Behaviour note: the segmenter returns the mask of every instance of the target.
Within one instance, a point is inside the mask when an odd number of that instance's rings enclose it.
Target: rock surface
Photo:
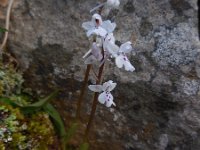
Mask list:
[[[160,1],[156,0],[123,0],[115,18],[111,18],[117,22],[117,28],[114,34],[117,40],[122,43],[129,40],[134,44],[135,50],[135,55],[131,54],[129,57],[136,70],[133,74],[117,68],[112,61],[108,63],[106,69],[105,80],[110,79],[115,81],[119,84],[114,91],[114,96],[117,107],[108,109],[99,104],[91,137],[91,149],[98,150],[110,150],[108,149],[131,150],[199,150],[200,144],[200,44],[198,39],[197,0],[164,0]],[[49,91],[57,87],[62,88],[64,101],[68,113],[74,114],[74,108],[76,101],[76,96],[84,77],[84,72],[86,67],[83,63],[82,57],[89,47],[89,43],[81,26],[82,22],[90,20],[89,10],[96,5],[96,1],[92,0],[73,0],[69,1],[65,0],[22,0],[16,2],[13,11],[11,21],[11,29],[9,37],[8,48],[16,57],[20,62],[21,67],[24,71],[24,75],[26,79],[25,87],[30,87],[38,91]],[[89,113],[90,102],[86,104],[85,112]],[[89,96],[93,93],[89,92]]]

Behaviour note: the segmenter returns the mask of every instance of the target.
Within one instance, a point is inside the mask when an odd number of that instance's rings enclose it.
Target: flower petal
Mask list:
[[[89,37],[93,34],[93,33],[95,29],[92,29],[88,30],[86,34],[88,38]]]
[[[112,33],[116,27],[116,23],[111,23],[111,21],[109,20],[105,21],[104,20],[101,26],[103,28],[109,33]]]
[[[109,87],[108,91],[111,91],[116,87],[117,83],[111,83]]]
[[[115,83],[111,80],[108,81],[103,84],[102,90],[104,91],[108,91],[109,92],[113,90],[116,86],[118,84]]]
[[[98,47],[102,47],[103,43],[103,37],[97,36],[96,37],[96,44]]]
[[[129,41],[125,43],[120,46],[120,48],[119,52],[129,53],[129,52],[133,49],[130,41]]]
[[[88,31],[89,30],[93,29],[95,26],[91,21],[87,21],[89,22],[85,22],[82,24],[82,28],[83,28]]]
[[[118,8],[120,3],[120,1],[118,0],[107,0],[106,5],[109,7],[114,8]]]
[[[106,37],[106,41],[107,40],[112,43],[115,43],[115,38],[113,34],[114,33],[108,33]]]
[[[116,64],[118,68],[122,68],[124,66],[126,71],[131,71],[132,73],[135,69],[128,59],[126,55],[125,54],[121,54],[117,56],[115,60]]]
[[[92,46],[92,49],[91,54],[99,61],[101,61],[103,57],[101,51],[101,49],[99,48],[95,42],[94,42]]]
[[[104,92],[100,94],[98,98],[98,100],[101,104],[105,104],[107,108],[108,107],[111,107],[111,105],[115,105],[115,103],[113,101],[113,97],[111,93],[109,92]]]
[[[87,36],[89,37],[90,35],[94,34],[98,35],[102,37],[105,37],[107,33],[107,31],[101,27],[97,27],[99,28],[96,28],[87,32]]]
[[[103,43],[104,50],[109,52],[113,57],[116,57],[117,53],[119,49],[119,47],[113,43],[107,40]]]
[[[122,55],[118,55],[115,59],[115,62],[118,68],[122,68],[124,63],[123,56]]]
[[[125,70],[127,71],[131,71],[131,72],[135,71],[135,69],[133,65],[131,64],[129,60],[124,62]]]
[[[91,91],[96,92],[101,92],[102,90],[102,85],[89,85],[88,87]]]
[[[106,100],[106,96],[107,98],[106,93],[107,92],[104,92],[100,94],[98,98],[98,101],[102,104],[104,104]]]

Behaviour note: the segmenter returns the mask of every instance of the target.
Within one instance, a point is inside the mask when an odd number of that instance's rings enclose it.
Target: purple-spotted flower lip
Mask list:
[[[111,93],[110,92],[115,88],[117,84],[115,83],[111,80],[110,80],[106,82],[102,85],[89,85],[88,87],[91,91],[96,92],[97,92],[101,93],[98,98],[98,100],[101,104],[105,104],[107,107],[111,107],[112,105],[116,106],[116,105],[113,101],[113,97]]]
[[[117,67],[119,68],[123,68],[123,66],[125,70],[128,71],[132,72],[136,70],[135,69],[133,65],[132,65],[127,57],[124,53],[119,54],[116,58],[115,56],[115,62]]]
[[[118,54],[115,58],[115,62],[118,68],[120,68],[124,67],[126,71],[131,71],[132,73],[135,69],[134,67],[130,62],[126,55],[126,53],[128,53],[132,51],[133,49],[130,41],[127,42],[121,45],[119,49]]]

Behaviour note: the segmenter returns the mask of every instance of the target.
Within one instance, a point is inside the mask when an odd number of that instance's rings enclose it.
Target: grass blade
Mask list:
[[[23,106],[21,108],[24,113],[31,113],[37,111],[41,109],[43,109],[44,106],[48,103],[58,94],[59,90],[57,90],[55,91],[48,96],[34,103],[29,105]]]
[[[10,105],[14,107],[21,107],[19,104],[14,102],[10,99],[6,97],[0,97],[0,102]]]
[[[66,150],[66,140],[65,142],[66,132],[65,127],[62,119],[60,115],[56,109],[49,103],[43,107],[44,111],[50,115],[48,116],[50,116],[55,128],[55,129],[61,138],[62,148],[64,150]]]

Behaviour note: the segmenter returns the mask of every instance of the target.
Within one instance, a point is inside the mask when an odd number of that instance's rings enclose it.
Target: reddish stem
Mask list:
[[[87,69],[86,69],[84,81],[83,86],[82,86],[80,95],[77,105],[76,115],[76,119],[80,119],[81,107],[83,100],[85,92],[85,91],[87,84],[89,76],[90,71],[92,66],[90,63],[88,66],[87,64]]]
[[[86,130],[85,131],[85,140],[88,140],[88,136],[91,126],[93,120],[95,115],[96,108],[97,106],[99,93],[97,92],[95,92],[94,95],[93,101],[92,108],[89,119]],[[101,79],[103,72],[104,66],[104,62],[99,69],[98,78],[96,82],[96,84],[101,84]]]

